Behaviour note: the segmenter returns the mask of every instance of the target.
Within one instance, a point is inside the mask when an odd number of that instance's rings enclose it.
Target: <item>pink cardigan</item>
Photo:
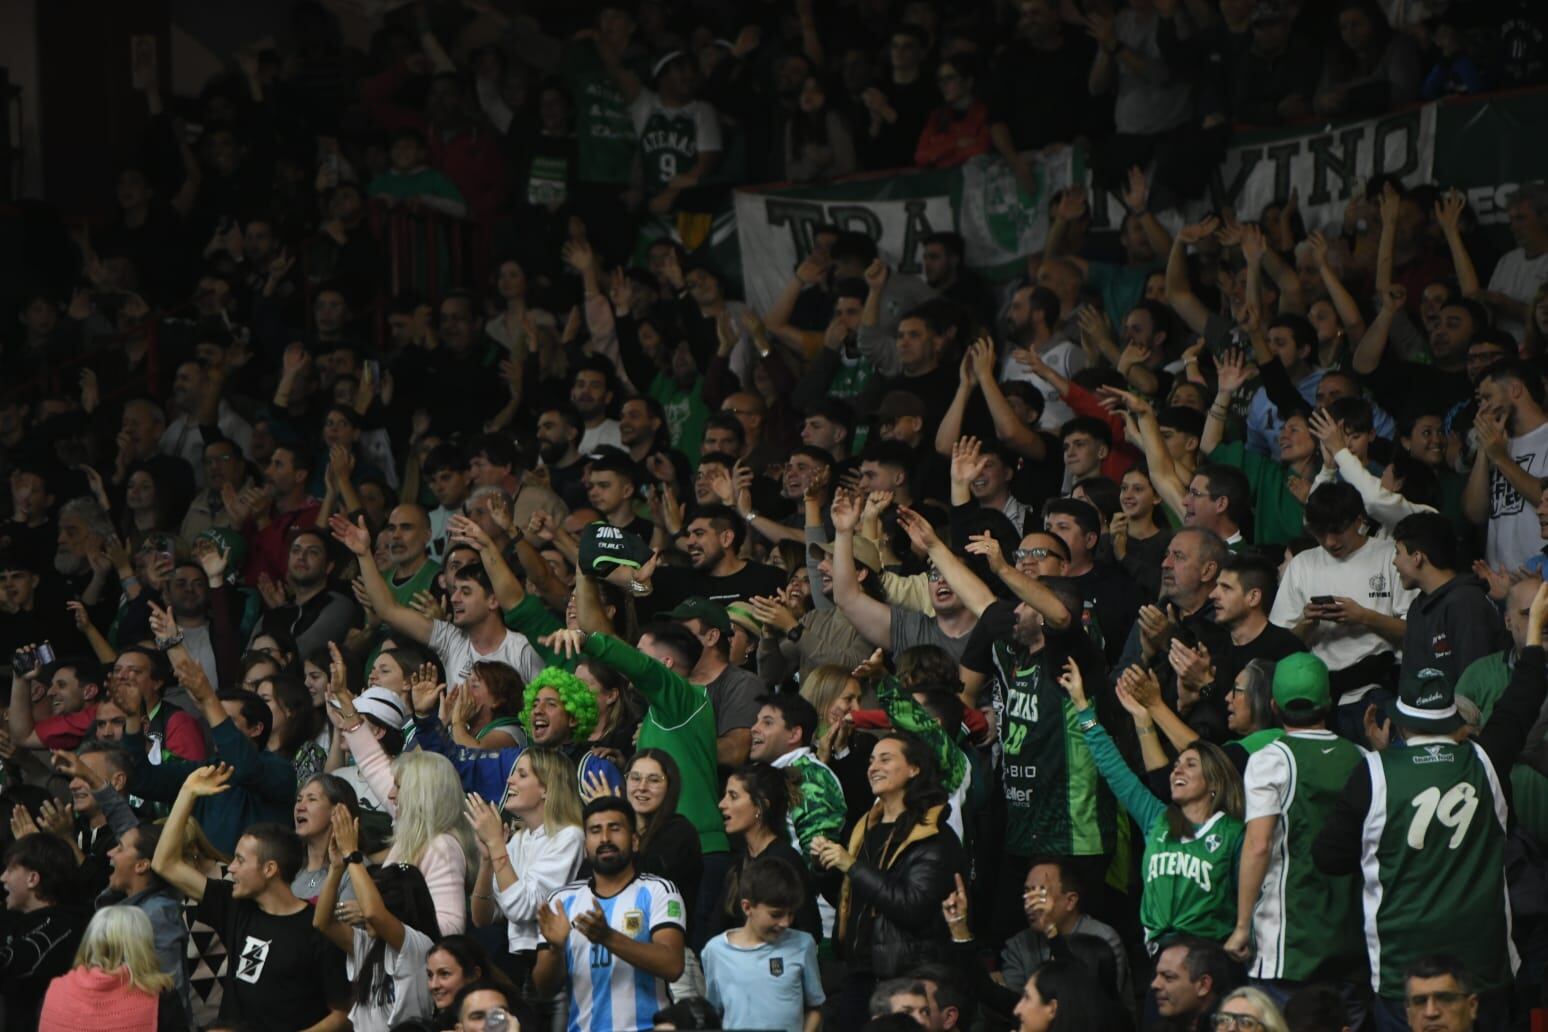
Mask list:
[[[159,998],[129,985],[125,973],[94,968],[77,967],[52,981],[46,994],[38,1027],[39,1032],[79,1032],[85,1028],[95,1032],[155,1032],[158,1020]]]
[[[467,923],[466,858],[460,843],[454,836],[444,833],[434,838],[417,863],[434,902],[440,935],[461,934]],[[394,784],[390,760],[373,734],[363,726],[345,734],[345,740],[363,777],[373,793],[390,815],[396,818],[396,807],[390,800]],[[408,858],[401,856],[395,844],[387,856],[387,862],[410,862]]]

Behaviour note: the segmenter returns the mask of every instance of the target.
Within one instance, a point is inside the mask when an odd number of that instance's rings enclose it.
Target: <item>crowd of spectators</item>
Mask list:
[[[282,46],[241,51],[197,96],[165,96],[154,68],[136,68],[147,130],[97,217],[42,243],[0,351],[0,660],[11,664],[0,742],[4,909],[0,916],[0,1028],[634,1032],[641,1029],[1164,1030],[1523,1029],[1542,1001],[1548,957],[1548,558],[1548,184],[1524,182],[1503,199],[1514,247],[1499,251],[1455,184],[1373,177],[1329,224],[1313,224],[1293,192],[1259,211],[1203,210],[1205,185],[1241,128],[1373,115],[1449,95],[1531,87],[1548,79],[1548,13],[1535,0],[1087,0],[517,4],[468,0],[396,5],[357,51],[322,4],[295,3]],[[1037,156],[1071,147],[1089,159],[1090,180],[1050,199],[1046,245],[1011,283],[986,282],[949,229],[921,240],[917,277],[888,265],[870,236],[825,224],[763,310],[693,240],[735,185],[1001,160],[1034,197]],[[1113,233],[1092,222],[1098,191],[1122,207]]]

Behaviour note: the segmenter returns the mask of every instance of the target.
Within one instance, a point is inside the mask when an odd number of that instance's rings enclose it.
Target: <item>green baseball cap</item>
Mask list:
[[[1272,683],[1272,698],[1281,711],[1294,715],[1309,715],[1327,708],[1331,703],[1329,672],[1325,663],[1310,652],[1297,652],[1286,657],[1276,663]]]
[[[727,616],[731,623],[742,627],[756,638],[762,635],[763,624],[756,616],[750,606],[742,602],[733,602],[726,606]]]
[[[728,637],[731,632],[731,621],[725,607],[704,597],[694,596],[684,600],[666,614],[667,618],[674,621],[683,621],[691,619],[698,619]]]

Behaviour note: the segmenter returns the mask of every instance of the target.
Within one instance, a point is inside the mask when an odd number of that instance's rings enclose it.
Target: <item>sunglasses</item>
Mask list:
[[[1044,547],[1034,547],[1032,548],[1021,548],[1013,551],[1013,559],[1018,562],[1030,559],[1040,561],[1047,558],[1053,554],[1052,550]]]

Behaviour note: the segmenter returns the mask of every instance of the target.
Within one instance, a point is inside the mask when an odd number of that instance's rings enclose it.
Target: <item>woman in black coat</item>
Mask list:
[[[950,808],[930,748],[914,735],[895,731],[876,740],[869,767],[870,783],[877,802],[851,833],[848,848],[819,835],[811,848],[821,866],[841,871],[845,876],[834,937],[850,971],[834,1001],[836,1027],[864,1024],[869,994],[878,980],[894,977],[925,961],[948,961],[950,937],[941,913],[941,901],[953,890],[957,876],[968,873],[961,842],[945,822]]]

